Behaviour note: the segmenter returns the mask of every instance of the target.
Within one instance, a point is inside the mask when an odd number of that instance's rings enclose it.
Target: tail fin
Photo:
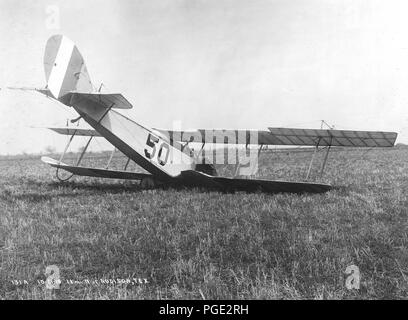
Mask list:
[[[49,38],[46,45],[44,60],[44,68],[48,88],[55,98],[58,99],[71,91],[89,93],[93,91],[93,87],[83,58],[75,44],[71,40],[64,36],[60,35],[54,35]]]

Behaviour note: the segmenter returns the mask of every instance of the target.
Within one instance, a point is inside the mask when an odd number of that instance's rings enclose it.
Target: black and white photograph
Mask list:
[[[0,300],[148,300],[157,303],[150,312],[160,319],[216,316],[250,316],[257,308],[250,301],[303,300],[407,300],[408,292],[408,1],[396,0],[179,0],[0,0]]]

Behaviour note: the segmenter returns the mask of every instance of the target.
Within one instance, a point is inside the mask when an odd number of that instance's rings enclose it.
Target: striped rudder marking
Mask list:
[[[48,41],[46,47],[44,58],[44,68],[48,87],[53,95],[58,99],[71,91],[85,92],[86,93],[92,92],[92,85],[83,59],[79,51],[73,42],[65,36],[59,35],[53,35]]]

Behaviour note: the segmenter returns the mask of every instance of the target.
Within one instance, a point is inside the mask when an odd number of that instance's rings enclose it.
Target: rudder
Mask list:
[[[48,88],[56,99],[58,99],[71,91],[75,91],[85,93],[89,93],[93,91],[93,87],[83,58],[75,44],[68,38],[62,35],[55,35],[50,37],[47,42],[44,57],[44,69]]]

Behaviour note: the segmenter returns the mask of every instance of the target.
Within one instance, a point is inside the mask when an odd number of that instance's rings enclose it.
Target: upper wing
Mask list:
[[[176,131],[161,129],[153,129],[163,134],[161,135],[169,136],[171,140],[183,142],[215,143],[226,144],[256,144],[273,145],[277,140],[272,138],[273,137],[269,131],[261,130],[241,130],[219,129],[202,129],[182,131]]]
[[[279,128],[268,128],[276,141],[281,145],[299,145],[310,146],[318,144],[321,146],[334,146],[357,147],[392,147],[394,144],[397,137],[397,133],[393,132],[367,131],[339,130],[309,129]]]
[[[227,144],[247,144],[270,145],[323,146],[363,147],[393,147],[398,134],[394,132],[366,131],[338,130],[310,129],[284,128],[269,128],[269,131],[259,130],[218,130],[212,129],[208,130],[202,129],[186,131],[170,131],[159,129],[155,129],[163,133],[168,135],[174,140],[184,142],[216,143]]]

